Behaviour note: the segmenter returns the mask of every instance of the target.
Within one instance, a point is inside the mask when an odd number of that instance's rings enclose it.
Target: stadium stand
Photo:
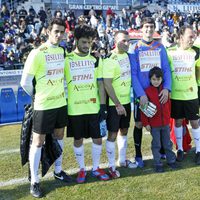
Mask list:
[[[2,123],[15,122],[17,121],[17,111],[16,100],[15,95],[12,88],[2,88],[1,90],[1,94],[0,98],[1,104],[0,110],[1,116],[0,122]]]
[[[24,109],[25,105],[30,104],[31,104],[31,97],[21,88],[23,87],[19,87],[18,89],[17,96],[17,119],[18,121],[22,121],[23,119],[24,114],[25,110]]]

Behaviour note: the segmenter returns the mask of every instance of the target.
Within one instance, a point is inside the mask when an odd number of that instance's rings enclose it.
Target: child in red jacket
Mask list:
[[[155,171],[158,172],[164,172],[163,165],[161,161],[161,153],[160,155],[161,142],[161,140],[166,154],[166,159],[168,164],[172,169],[176,169],[177,168],[176,161],[176,156],[174,152],[172,150],[172,143],[170,139],[170,126],[169,128],[170,120],[170,102],[169,98],[168,101],[164,104],[160,103],[159,98],[159,93],[162,91],[163,87],[162,83],[163,79],[163,75],[162,70],[158,67],[153,67],[149,72],[149,77],[151,85],[145,91],[149,101],[156,105],[157,111],[155,115],[151,118],[146,116],[145,114],[141,112],[141,119],[143,124],[147,131],[150,131],[152,136],[152,141],[151,146],[153,157],[155,164]]]

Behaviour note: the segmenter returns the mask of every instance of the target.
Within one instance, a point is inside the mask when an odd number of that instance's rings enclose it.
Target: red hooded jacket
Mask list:
[[[141,112],[141,120],[144,126],[150,125],[152,127],[156,127],[169,125],[170,123],[170,116],[171,106],[170,99],[168,99],[168,100],[165,104],[161,104],[159,100],[159,93],[162,91],[163,87],[164,86],[160,85],[159,88],[153,87],[154,86],[149,86],[145,91],[149,101],[156,105],[157,109],[157,111],[155,115],[151,118],[149,118]]]

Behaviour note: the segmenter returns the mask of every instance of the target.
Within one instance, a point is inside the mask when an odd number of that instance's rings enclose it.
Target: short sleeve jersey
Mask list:
[[[197,97],[197,85],[195,73],[195,67],[200,64],[195,60],[196,53],[192,48],[185,50],[181,50],[176,46],[168,49],[168,53],[171,70],[172,76],[172,84],[171,99],[180,100],[189,100],[196,99]]]
[[[60,47],[51,45],[47,42],[42,45],[37,49],[32,50],[27,59],[25,65],[23,73],[28,73],[26,74],[34,75],[36,82],[35,88],[35,92],[34,109],[37,110],[47,110],[61,107],[66,105],[66,101],[64,89],[64,67],[65,63],[64,58],[64,50]]]
[[[96,114],[99,112],[100,106],[99,94],[98,85],[98,79],[102,78],[102,73],[100,70],[101,68],[99,64],[100,63],[98,59],[97,59],[91,55],[89,55],[82,57],[78,55],[74,52],[72,52],[66,56],[66,68],[65,72],[67,81],[68,95],[68,115],[72,115],[73,116],[77,115],[90,114]]]
[[[116,95],[121,104],[124,105],[130,103],[131,80],[131,71],[129,59],[127,53],[119,54],[117,54],[113,52],[109,57],[103,60],[103,78],[111,78],[112,80],[112,85],[114,89]],[[113,101],[109,98],[109,105],[115,105]]]

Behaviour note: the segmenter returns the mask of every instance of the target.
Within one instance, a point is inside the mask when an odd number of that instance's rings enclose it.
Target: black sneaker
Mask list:
[[[197,152],[195,155],[195,163],[198,165],[200,165],[200,152]]]
[[[173,170],[175,170],[179,168],[179,167],[176,162],[172,163],[168,163],[168,166]]]
[[[38,198],[42,198],[43,196],[39,183],[33,183],[35,184],[31,184],[30,190],[30,194],[31,193],[33,197]]]
[[[155,165],[155,172],[158,173],[163,173],[164,171],[164,169],[162,165]]]
[[[176,160],[179,162],[182,162],[184,159],[184,152],[182,150],[178,150],[177,152],[177,156]]]
[[[54,178],[61,181],[65,182],[70,183],[73,181],[72,177],[68,175],[63,171],[59,172],[61,173],[55,173],[54,171]]]

